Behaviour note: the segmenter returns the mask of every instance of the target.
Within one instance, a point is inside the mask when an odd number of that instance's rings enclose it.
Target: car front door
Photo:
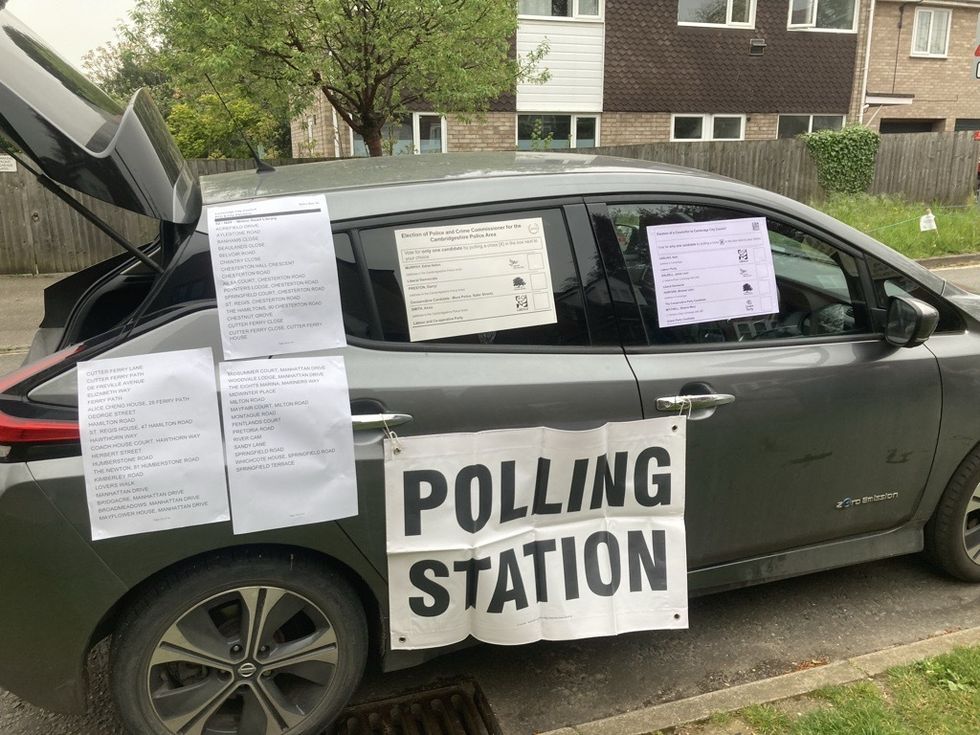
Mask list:
[[[941,410],[940,377],[936,360],[925,346],[900,350],[886,344],[876,328],[881,312],[870,300],[870,279],[863,254],[826,234],[762,209],[691,199],[659,200],[634,197],[589,205],[621,322],[629,361],[637,377],[646,417],[673,411],[689,413],[686,518],[690,569],[697,569],[895,528],[910,518],[924,489],[935,451]],[[657,308],[658,291],[647,237],[650,226],[737,219],[765,216],[778,296],[778,312],[674,326],[660,326]],[[680,397],[716,394],[703,409]],[[739,297],[752,287],[736,282]]]
[[[592,429],[607,422],[642,419],[636,383],[620,344],[612,315],[596,316],[585,304],[606,291],[585,206],[579,200],[520,206],[510,205],[392,217],[349,225],[334,235],[349,345],[344,351],[352,399],[360,513],[340,522],[377,569],[385,575],[383,432],[379,417],[386,416],[391,430],[400,435],[425,435],[537,426],[574,430]],[[403,286],[396,249],[397,230],[509,222],[541,218],[547,249],[556,314],[556,322],[513,329],[485,330],[437,339],[410,342]]]

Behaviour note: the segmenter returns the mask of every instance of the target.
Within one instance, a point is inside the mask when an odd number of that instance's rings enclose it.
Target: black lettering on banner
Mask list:
[[[597,595],[607,597],[613,595],[619,587],[621,576],[621,566],[618,541],[609,531],[598,531],[590,535],[586,540],[584,547],[584,560],[587,584],[592,592]],[[605,544],[609,563],[611,580],[607,583],[603,581],[599,566],[598,548],[600,544]]]
[[[602,455],[597,458],[597,465],[594,477],[591,505],[592,510],[603,508],[604,496],[609,507],[622,507],[625,502],[626,480],[628,465],[628,452],[617,452],[614,459],[615,469],[615,477],[610,473],[607,455]]]
[[[562,506],[560,502],[548,503],[547,498],[548,485],[550,470],[551,460],[540,456],[538,459],[536,479],[533,502],[533,513],[536,515],[561,514]]]
[[[589,459],[576,459],[574,464],[568,502],[568,512],[577,512],[582,509],[585,487],[589,464]]]
[[[412,536],[421,535],[421,511],[437,508],[446,500],[448,492],[447,481],[441,473],[435,470],[410,470],[404,472],[403,479],[405,536]],[[430,491],[424,499],[421,494],[422,483],[428,484]]]
[[[562,563],[564,575],[565,595],[566,600],[579,599],[578,568],[574,537],[561,537],[562,557]]]
[[[482,529],[489,520],[492,510],[492,478],[489,468],[484,465],[477,464],[464,467],[457,475],[455,483],[455,513],[460,528],[471,533],[475,533]],[[474,479],[477,481],[477,512],[475,517],[473,511],[473,497],[472,488]]]
[[[635,465],[634,488],[637,502],[644,507],[653,507],[659,505],[669,505],[671,501],[671,477],[669,473],[655,474],[651,476],[649,466],[651,459],[655,459],[657,467],[670,467],[670,456],[666,449],[659,447],[650,447],[640,452]],[[649,492],[651,480],[656,489],[656,493],[652,497]]]
[[[448,609],[450,601],[450,594],[442,585],[425,575],[430,571],[433,576],[444,578],[449,576],[448,568],[442,562],[435,560],[423,560],[414,563],[411,567],[409,573],[410,582],[420,591],[432,597],[432,603],[427,605],[424,597],[414,596],[409,598],[409,606],[413,613],[422,617],[436,617],[445,613]]]
[[[501,509],[500,522],[502,523],[526,517],[528,506],[515,507],[516,465],[515,460],[508,460],[501,463]]]
[[[478,587],[478,577],[480,571],[491,569],[491,559],[488,557],[474,558],[463,561],[457,561],[452,565],[455,572],[465,571],[466,577],[465,585],[466,593],[465,609],[473,608],[476,606]]]
[[[545,561],[545,554],[556,550],[557,546],[555,539],[546,539],[525,544],[523,548],[524,556],[531,556],[533,561],[536,591],[536,598],[538,602],[548,602],[547,575]]]
[[[629,573],[629,587],[631,592],[642,592],[641,566],[652,591],[665,591],[667,587],[666,576],[667,572],[665,530],[651,530],[651,549],[646,546],[643,530],[630,530],[627,534],[627,553]]]
[[[507,549],[501,553],[497,582],[488,609],[489,613],[501,613],[506,602],[513,601],[518,611],[528,607],[528,601],[515,549]]]

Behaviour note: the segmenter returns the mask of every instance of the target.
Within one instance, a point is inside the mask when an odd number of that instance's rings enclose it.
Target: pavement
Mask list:
[[[33,276],[0,276],[0,304],[2,308],[0,315],[0,376],[8,373],[23,363],[35,331],[43,315],[43,289],[68,274]]]

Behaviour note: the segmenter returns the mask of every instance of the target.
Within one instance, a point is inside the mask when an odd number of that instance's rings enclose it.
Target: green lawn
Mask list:
[[[836,195],[824,202],[814,202],[813,206],[883,242],[909,257],[917,259],[940,255],[980,252],[980,207],[974,204],[962,207],[950,207],[920,203],[910,203],[891,197],[878,197],[867,195]],[[936,218],[938,231],[919,232],[919,219],[930,206]]]
[[[980,647],[960,649],[920,663],[896,668],[877,678],[848,685],[820,690],[808,696],[769,705],[752,706],[728,715],[719,715],[706,722],[674,729],[674,735],[719,735],[736,732],[748,735],[980,735]]]

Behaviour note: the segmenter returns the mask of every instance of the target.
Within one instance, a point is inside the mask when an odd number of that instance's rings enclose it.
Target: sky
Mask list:
[[[114,28],[128,17],[128,12],[135,6],[135,0],[87,0],[83,2],[67,2],[63,0],[8,0],[6,8],[32,29],[53,48],[74,65],[81,68],[81,58],[86,52],[115,39]]]

